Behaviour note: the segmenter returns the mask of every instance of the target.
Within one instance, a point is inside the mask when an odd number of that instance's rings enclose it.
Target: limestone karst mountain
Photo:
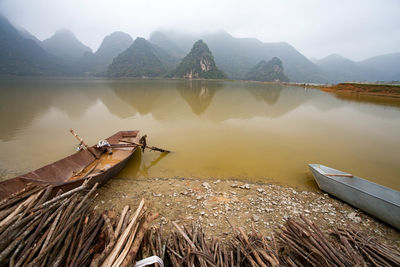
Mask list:
[[[177,59],[171,56],[159,47],[152,44],[143,38],[137,38],[131,46],[116,57],[108,68],[107,74],[113,77],[159,77],[166,76],[171,68],[176,66]]]
[[[224,73],[218,69],[215,63],[214,58],[211,52],[206,44],[202,40],[198,40],[193,46],[189,54],[185,56],[175,71],[174,76],[182,78],[195,78],[216,79],[220,79],[225,77]]]
[[[250,70],[246,76],[248,80],[262,81],[277,82],[289,82],[289,80],[285,75],[283,67],[282,62],[279,58],[275,57],[270,60],[270,61],[266,62],[265,60],[260,61],[255,67]]]
[[[215,62],[219,69],[223,71],[229,79],[245,79],[247,73],[262,59],[269,60],[276,56],[282,61],[285,68],[285,73],[291,81],[298,82],[325,82],[324,78],[320,69],[292,46],[284,42],[268,43],[262,42],[255,38],[237,38],[224,31],[200,35],[192,35],[179,33],[177,32],[169,31],[164,33],[164,38],[168,38],[169,42],[164,43],[172,43],[179,49],[188,53],[193,43],[197,40],[201,39],[206,43],[213,55]],[[163,48],[162,43],[158,44]]]
[[[148,43],[150,53],[140,59],[140,52],[136,51],[136,60],[128,59],[133,54],[132,49],[128,51],[134,40],[127,34],[118,31],[105,37],[98,50],[94,53],[68,30],[57,31],[53,36],[42,42],[26,29],[10,23],[6,18],[0,16],[0,74],[6,75],[83,76],[101,76],[109,74],[119,77],[127,76],[140,77],[172,77],[175,73],[179,77],[190,76],[194,77],[200,72],[190,75],[174,72],[180,60],[192,49],[193,43],[200,39],[206,43],[215,64],[220,70],[212,75],[208,71],[206,76],[221,77],[222,71],[226,78],[235,79],[248,79],[247,74],[262,60],[268,61],[275,57],[279,58],[282,62],[285,76],[292,82],[311,83],[336,83],[349,81],[372,82],[395,82],[400,80],[400,53],[394,53],[376,56],[360,61],[354,61],[335,54],[319,59],[309,60],[294,47],[286,42],[263,42],[255,38],[237,38],[224,31],[205,34],[187,34],[171,31],[157,31],[150,35]],[[108,68],[116,59],[117,65]]]

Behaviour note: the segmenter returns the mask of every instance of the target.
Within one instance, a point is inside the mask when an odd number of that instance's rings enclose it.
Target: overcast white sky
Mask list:
[[[332,53],[336,53],[354,60],[361,60],[372,56],[395,52],[400,52],[400,0],[251,0],[140,0],[11,0],[0,0],[0,12],[8,18],[12,23],[20,25],[42,40],[47,38],[60,28],[68,28],[85,44],[96,50],[104,37],[114,31],[125,31],[135,38],[139,36],[148,38],[151,32],[158,29],[176,30],[192,33],[211,32],[224,30],[236,37],[255,37],[265,42],[288,42],[307,57],[321,58]]]

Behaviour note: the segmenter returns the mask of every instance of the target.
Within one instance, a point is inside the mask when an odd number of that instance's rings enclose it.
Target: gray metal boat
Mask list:
[[[363,179],[341,171],[318,164],[309,164],[309,167],[320,189],[375,217],[400,230],[400,192]]]

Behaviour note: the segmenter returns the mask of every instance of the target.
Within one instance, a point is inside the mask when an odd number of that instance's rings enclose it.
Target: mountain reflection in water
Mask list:
[[[183,83],[177,83],[177,89],[182,98],[186,101],[191,108],[192,112],[197,115],[200,115],[205,112],[210,105],[214,96],[218,89],[219,89],[223,86],[222,83],[215,82],[210,84],[208,81],[198,80],[190,80]]]
[[[307,163],[320,163],[353,173],[391,187],[400,189],[398,178],[400,159],[397,154],[400,149],[400,104],[398,99],[386,99],[368,98],[368,103],[364,98],[348,96],[342,99],[314,89],[248,82],[167,80],[138,80],[11,78],[1,78],[0,84],[0,174],[4,178],[40,167],[74,152],[75,140],[67,131],[73,127],[90,145],[120,130],[137,129],[149,134],[149,144],[170,149],[175,152],[166,156],[160,156],[152,152],[145,153],[129,164],[118,177],[128,179],[139,177],[168,177],[172,176],[230,178],[276,181],[302,187],[313,183],[307,169]]]

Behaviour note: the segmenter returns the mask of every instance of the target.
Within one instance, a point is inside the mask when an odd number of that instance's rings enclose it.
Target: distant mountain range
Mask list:
[[[308,59],[288,43],[265,43],[253,38],[236,38],[225,32],[201,35],[190,35],[164,31],[153,32],[148,41],[140,37],[134,41],[128,34],[121,32],[114,32],[105,38],[97,51],[93,53],[90,48],[80,42],[69,30],[60,30],[48,39],[41,41],[24,29],[13,25],[5,18],[0,15],[0,75],[36,75],[59,76],[99,76],[162,77],[183,76],[177,75],[177,68],[182,61],[190,52],[194,44],[199,40],[203,41],[215,61],[215,68],[230,79],[253,79],[249,76],[258,63],[262,67],[273,58],[278,58],[281,62],[283,73],[291,82],[318,83],[334,83],[348,81],[387,81],[400,80],[400,53],[383,55],[356,62],[334,54],[322,59]]]
[[[278,57],[282,60],[285,71],[291,81],[314,82],[323,82],[323,77],[321,71],[310,61],[287,43],[264,43],[254,38],[236,38],[225,32],[221,32],[198,36],[185,35],[172,32],[156,32],[151,35],[150,42],[154,42],[162,48],[164,48],[164,44],[153,40],[155,33],[157,36],[164,35],[164,39],[168,39],[180,49],[187,53],[193,43],[197,40],[201,39],[207,44],[214,56],[216,64],[221,70],[225,72],[228,77],[234,79],[245,79],[248,72],[258,63],[262,60],[268,61],[274,57]]]
[[[48,53],[32,39],[24,38],[17,29],[10,24],[4,17],[0,16],[0,75],[59,75],[63,73],[62,61]]]
[[[400,81],[400,53],[393,53],[374,57],[361,61],[356,62],[336,54],[330,55],[322,59],[314,61],[315,63],[322,71],[327,82],[334,83],[346,81]]]

